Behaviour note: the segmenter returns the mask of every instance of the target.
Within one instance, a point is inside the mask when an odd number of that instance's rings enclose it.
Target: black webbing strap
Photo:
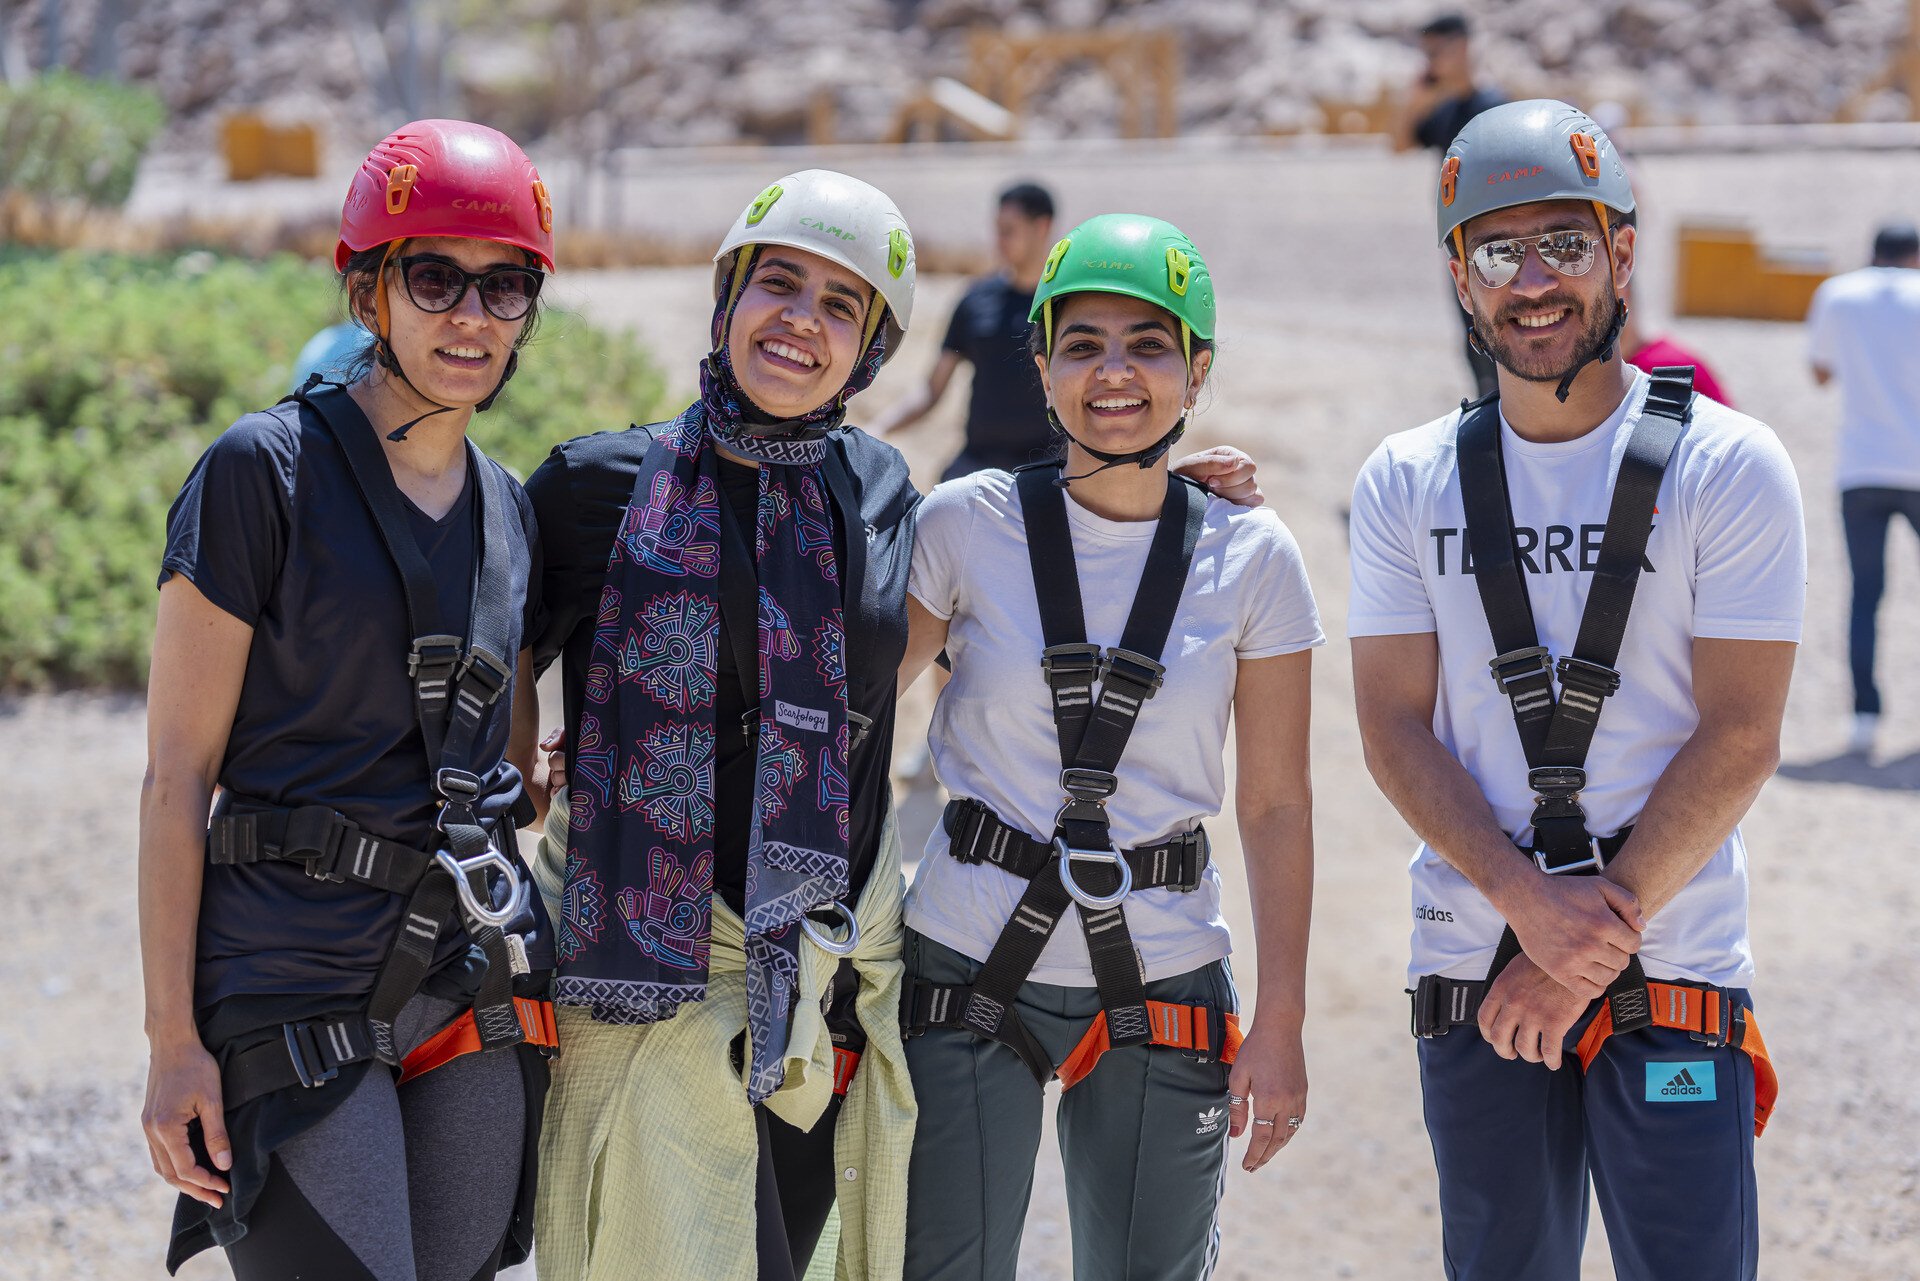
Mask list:
[[[311,1089],[334,1079],[344,1066],[377,1058],[366,1019],[358,1013],[282,1024],[279,1036],[230,1055],[222,1067],[222,1102],[228,1110],[270,1093],[297,1085]]]
[[[988,863],[1023,879],[1031,879],[1058,855],[1050,842],[1034,840],[1020,829],[1003,821],[984,803],[972,798],[953,798],[943,812],[943,826],[949,837],[949,852],[959,863]],[[1130,868],[1133,889],[1168,888],[1181,893],[1194,892],[1204,880],[1204,870],[1210,860],[1210,841],[1203,826],[1164,842],[1120,851]]]
[[[225,793],[222,805],[244,804],[246,813],[223,812],[209,821],[208,860],[215,865],[241,865],[276,859],[303,862],[308,876],[338,882],[352,881],[392,893],[410,894],[433,865],[433,855],[371,834],[327,806],[311,806],[289,809],[260,806]]]
[[[1642,568],[1660,484],[1691,410],[1693,368],[1656,368],[1641,415],[1629,438],[1614,485],[1607,523],[1573,652],[1555,663],[1540,642],[1524,576],[1520,571],[1511,503],[1503,462],[1497,396],[1482,400],[1462,415],[1456,434],[1467,541],[1475,579],[1497,655],[1490,664],[1494,680],[1508,696],[1537,800],[1531,821],[1536,862],[1546,874],[1599,872],[1604,854],[1588,830],[1579,797],[1586,785],[1585,762],[1605,699],[1619,688],[1621,677],[1615,668]],[[1647,1023],[1644,970],[1635,956],[1607,992],[1616,1025],[1627,1031]],[[1489,981],[1522,950],[1510,927],[1498,946]],[[1553,677],[1557,672],[1562,690],[1556,699]]]
[[[978,1029],[963,1016],[971,1003],[975,989],[972,985],[938,984],[923,979],[910,979],[903,984],[901,1003],[901,1023],[903,1035],[910,1038],[933,1028],[949,1028],[977,1033]],[[1006,1019],[991,1039],[1009,1046],[1043,1085],[1054,1076],[1054,1066],[1045,1048],[1019,1018]]]
[[[1116,769],[1143,705],[1158,689],[1165,669],[1160,663],[1204,521],[1205,491],[1170,474],[1167,493],[1119,648],[1105,654],[1088,642],[1064,495],[1054,481],[1058,462],[1020,469],[1016,482],[1026,527],[1029,558],[1043,633],[1042,667],[1052,700],[1066,798],[1053,835],[1071,850],[1112,851],[1106,803],[1117,787]],[[1077,906],[1063,883],[1057,856],[1035,874],[975,979],[960,1018],[979,1035],[1013,1044],[1014,1000],[1069,906]],[[1119,905],[1103,908],[1077,907],[1113,1045],[1146,1044],[1151,1038],[1141,964]],[[1118,890],[1121,872],[1109,864],[1086,870],[1085,892],[1104,897]]]
[[[470,586],[467,638],[450,635],[441,616],[433,573],[412,532],[403,498],[383,449],[363,415],[348,412],[347,391],[337,386],[310,384],[294,397],[312,409],[337,441],[399,576],[414,639],[408,661],[433,789],[442,804],[436,823],[455,859],[466,860],[486,852],[493,839],[477,815],[482,780],[473,768],[473,754],[485,716],[512,679],[513,600],[517,598],[506,522],[513,502],[505,481],[469,440],[464,447],[476,505],[477,548]],[[377,979],[367,1015],[378,1056],[395,1064],[392,1023],[426,977],[440,931],[460,908],[451,874],[441,868],[421,878],[408,903],[402,927]],[[468,931],[489,960],[475,1004],[476,1025],[487,1048],[514,1042],[502,1038],[510,1021],[517,1041],[519,1024],[511,1002],[513,958],[502,932],[495,928],[476,926]],[[484,869],[465,874],[476,900],[492,901]]]
[[[857,483],[838,447],[829,445],[821,467],[833,506],[837,509],[845,550],[844,562],[839,568],[843,603],[843,665],[848,678],[846,686],[851,704],[856,679],[853,673],[866,671],[864,651],[869,633],[868,628],[854,621],[855,604],[864,589],[869,555],[868,526],[862,514]],[[862,743],[872,725],[872,719],[849,708],[849,754]]]
[[[718,605],[724,620],[723,632],[734,655],[737,679],[744,706],[742,725],[749,745],[756,740],[761,703],[759,684],[760,661],[758,648],[759,616],[757,560],[757,522],[748,530],[741,529],[734,508],[719,480],[716,453],[709,448],[700,459],[700,472],[714,482],[722,547],[717,584]],[[666,450],[663,442],[651,447]]]

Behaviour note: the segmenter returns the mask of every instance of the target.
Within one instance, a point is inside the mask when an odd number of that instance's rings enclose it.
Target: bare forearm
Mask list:
[[[206,823],[213,787],[197,778],[149,776],[142,790],[139,847],[139,904],[146,1033],[154,1044],[178,1042],[197,1035],[193,1014],[195,943],[202,885]]]
[[[1298,1026],[1305,1019],[1305,983],[1312,901],[1314,862],[1311,803],[1305,802],[1252,812],[1241,809],[1238,822],[1252,905],[1257,961],[1256,1019],[1280,1019]]]
[[[1363,726],[1366,762],[1374,780],[1415,833],[1486,896],[1506,916],[1503,901],[1531,869],[1501,829],[1478,784],[1434,736],[1428,724],[1406,721]]]
[[[1714,733],[1697,733],[1673,758],[1652,791],[1628,842],[1604,874],[1634,892],[1648,918],[1657,914],[1700,872],[1746,813],[1777,766],[1779,757],[1777,735],[1745,729]]]

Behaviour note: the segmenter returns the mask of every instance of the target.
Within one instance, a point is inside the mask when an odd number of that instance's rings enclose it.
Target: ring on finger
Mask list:
[[[1246,1101],[1245,1097],[1240,1095],[1229,1093],[1228,1098],[1230,1106],[1242,1106]]]
[[[1292,1129],[1298,1129],[1303,1123],[1304,1118],[1300,1116],[1291,1116],[1285,1119],[1287,1126]]]
[[[1275,1121],[1271,1119],[1263,1119],[1255,1118],[1252,1123],[1257,1126],[1261,1126],[1272,1127],[1276,1125]]]

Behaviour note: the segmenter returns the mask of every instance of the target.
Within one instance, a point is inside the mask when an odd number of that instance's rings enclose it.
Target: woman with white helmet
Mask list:
[[[844,424],[847,402],[871,383],[911,322],[916,254],[906,223],[885,194],[844,174],[812,169],[773,182],[740,214],[716,253],[710,353],[700,365],[700,398],[674,421],[563,443],[528,482],[547,545],[544,597],[551,616],[535,662],[563,666],[568,804],[553,807],[538,873],[558,923],[560,1021],[565,1051],[546,1118],[538,1254],[542,1277],[781,1278],[804,1269],[836,1199],[840,1214],[839,1274],[883,1279],[901,1271],[906,1165],[914,1113],[898,1027],[901,878],[888,787],[896,672],[907,643],[905,596],[917,495],[898,451]]]

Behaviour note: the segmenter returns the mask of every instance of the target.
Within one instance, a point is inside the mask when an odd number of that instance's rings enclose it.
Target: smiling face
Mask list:
[[[765,413],[779,419],[799,418],[823,406],[840,393],[864,350],[867,321],[875,303],[873,289],[852,271],[815,254],[785,246],[769,246],[754,261],[752,273],[735,306],[726,339],[732,366],[742,392]]]
[[[1211,351],[1195,350],[1191,372],[1182,349],[1179,322],[1163,309],[1143,300],[1116,294],[1088,292],[1065,296],[1054,307],[1054,347],[1049,357],[1036,357],[1048,399],[1070,436],[1083,445],[1109,453],[1128,453],[1151,447],[1192,407],[1211,361]]]
[[[1610,272],[1606,245],[1596,246],[1593,267],[1583,276],[1565,276],[1545,263],[1536,247],[1530,247],[1515,277],[1497,290],[1486,287],[1471,268],[1455,257],[1450,261],[1459,298],[1473,316],[1475,329],[1498,365],[1523,380],[1553,384],[1601,349],[1614,319],[1619,292],[1626,288],[1633,270],[1634,228],[1617,226],[1612,230],[1613,268]],[[1488,241],[1530,236],[1552,231],[1577,230],[1598,238],[1602,233],[1596,210],[1588,203],[1570,200],[1541,203],[1492,212],[1470,221],[1464,229],[1467,254]]]
[[[419,309],[410,298],[397,261],[390,261],[378,286],[386,291],[389,343],[417,393],[439,404],[462,408],[480,404],[499,384],[514,346],[533,313],[516,321],[502,321],[483,308],[478,285],[472,283],[450,311],[434,314]],[[529,257],[520,250],[492,241],[454,237],[434,237],[408,240],[392,256],[438,256],[473,274],[500,267],[526,268]],[[370,328],[374,320],[370,296],[360,304]]]

